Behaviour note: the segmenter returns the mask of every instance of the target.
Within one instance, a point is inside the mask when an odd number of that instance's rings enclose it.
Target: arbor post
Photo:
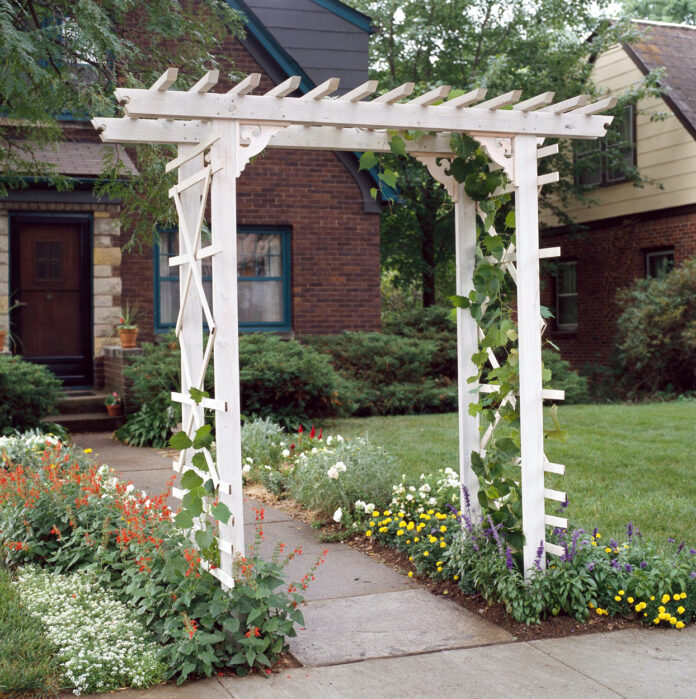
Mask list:
[[[535,136],[519,135],[514,138],[514,144],[517,283],[517,311],[518,315],[521,446],[522,515],[525,540],[523,552],[525,576],[529,576],[534,567],[538,548],[544,547],[545,535],[544,470],[540,295],[539,274],[537,147]],[[542,555],[538,565],[545,567],[545,556]]]
[[[478,369],[472,359],[473,355],[478,351],[478,326],[469,309],[457,308],[458,401],[460,478],[462,486],[460,510],[464,513],[466,506],[465,487],[469,495],[472,514],[478,516],[481,510],[478,498],[478,478],[472,469],[471,452],[480,450],[479,417],[469,415],[469,404],[478,402],[478,380],[469,383],[469,378],[478,376]],[[468,296],[473,289],[473,277],[476,261],[476,220],[477,216],[475,203],[466,195],[463,183],[455,183],[455,244],[456,266],[456,293],[460,296]]]

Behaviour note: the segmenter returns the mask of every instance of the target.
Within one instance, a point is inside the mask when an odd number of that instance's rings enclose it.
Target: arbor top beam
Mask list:
[[[237,120],[242,123],[285,126],[291,124],[302,126],[455,132],[512,136],[519,134],[563,138],[594,138],[603,136],[613,117],[596,114],[588,108],[555,114],[552,110],[536,111],[502,109],[497,107],[514,103],[520,95],[508,93],[499,105],[493,99],[481,106],[466,107],[449,105],[447,101],[435,105],[417,97],[410,102],[399,103],[379,98],[369,101],[337,99],[329,97],[306,99],[272,91],[263,95],[165,90],[152,90],[119,88],[115,92],[128,117],[179,120]],[[410,83],[389,92],[385,97],[398,92],[399,100],[408,96]],[[608,109],[611,105],[603,102],[601,109]]]

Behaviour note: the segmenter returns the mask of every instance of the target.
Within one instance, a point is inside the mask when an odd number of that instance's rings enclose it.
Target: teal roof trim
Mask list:
[[[312,0],[316,4],[346,20],[367,33],[371,35],[375,31],[372,26],[372,21],[370,17],[350,7],[339,0]]]
[[[280,67],[288,76],[299,75],[301,79],[299,88],[304,94],[316,86],[299,65],[280,45],[272,35],[242,0],[226,0],[231,7],[244,15],[246,19],[246,28],[259,42]]]

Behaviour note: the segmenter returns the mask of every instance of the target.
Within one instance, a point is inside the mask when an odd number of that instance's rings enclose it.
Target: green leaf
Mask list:
[[[370,169],[376,166],[379,162],[378,158],[375,153],[370,151],[366,151],[360,156],[359,165],[359,171]]]
[[[190,529],[193,525],[193,517],[190,512],[186,510],[183,510],[175,516],[175,522],[178,527],[185,530]]]
[[[200,390],[192,386],[189,390],[189,394],[191,398],[196,404],[200,404],[203,398],[209,398],[209,393],[204,390]]]
[[[208,465],[205,456],[203,452],[197,452],[192,459],[192,463],[195,467],[204,472],[208,472]]]
[[[200,530],[196,531],[194,537],[199,549],[204,550],[208,549],[213,543],[214,537],[213,532],[210,526],[205,529]]]
[[[391,152],[396,155],[401,155],[405,156],[407,153],[404,140],[398,135],[393,135],[389,142]]]
[[[174,449],[179,450],[183,450],[190,447],[194,444],[184,431],[175,434],[171,437],[169,441],[169,445]]]
[[[389,169],[385,169],[379,173],[379,177],[388,187],[392,188],[396,188],[397,173],[394,171]]]
[[[505,221],[505,227],[509,229],[515,228],[515,210],[510,210],[506,216]]]
[[[214,440],[214,438],[211,433],[212,425],[208,424],[204,424],[196,431],[192,446],[196,449],[208,448]]]
[[[181,487],[187,490],[191,490],[203,484],[203,480],[194,470],[187,470],[183,475],[181,479]]]
[[[211,508],[212,514],[217,520],[223,524],[227,524],[233,515],[228,507],[225,503],[218,503]]]

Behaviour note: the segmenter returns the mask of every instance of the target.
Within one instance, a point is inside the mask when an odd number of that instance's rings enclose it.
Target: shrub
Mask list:
[[[163,401],[158,399],[144,403],[138,411],[128,416],[127,420],[115,433],[116,438],[127,444],[138,447],[149,446],[157,448],[164,448],[168,446],[168,441],[174,427],[178,422],[178,417],[180,413],[170,399],[169,404],[163,405]]]
[[[262,333],[242,336],[240,343],[240,375],[242,412],[248,417],[269,417],[289,427],[316,419],[344,414],[346,410],[339,397],[340,379],[334,371],[328,358],[312,348],[293,340],[284,341],[277,337]]]
[[[254,467],[261,468],[266,465],[276,468],[280,464],[284,445],[283,440],[286,434],[282,426],[268,418],[256,418],[243,424],[241,431],[242,457],[245,463],[245,471],[247,472]]]
[[[441,358],[438,352],[438,343],[432,340],[375,333],[347,333],[337,335],[313,336],[303,339],[305,343],[330,356],[333,366],[343,377],[346,402],[351,404],[353,413],[359,415],[416,413],[449,411],[456,408],[456,388],[449,379],[441,374]]]
[[[671,391],[680,392],[696,390],[696,271],[696,257],[686,262],[666,275],[657,278],[639,280],[617,295],[617,301],[623,310],[617,322],[617,346],[623,385],[630,391],[641,392]]]
[[[581,375],[572,369],[570,363],[562,359],[560,353],[546,347],[542,351],[543,366],[551,371],[551,379],[548,383],[549,387],[565,391],[565,397],[564,404],[574,404],[590,402],[590,395],[587,377]]]
[[[0,356],[0,417],[0,434],[35,427],[40,424],[41,418],[54,411],[61,395],[61,383],[47,367],[25,361],[19,356]]]
[[[394,457],[362,438],[356,438],[348,442],[341,438],[323,447],[299,454],[292,474],[291,495],[305,506],[328,515],[333,513],[339,508],[352,511],[357,500],[364,500],[377,504],[386,503],[390,498],[392,485],[398,472],[398,465]]]

